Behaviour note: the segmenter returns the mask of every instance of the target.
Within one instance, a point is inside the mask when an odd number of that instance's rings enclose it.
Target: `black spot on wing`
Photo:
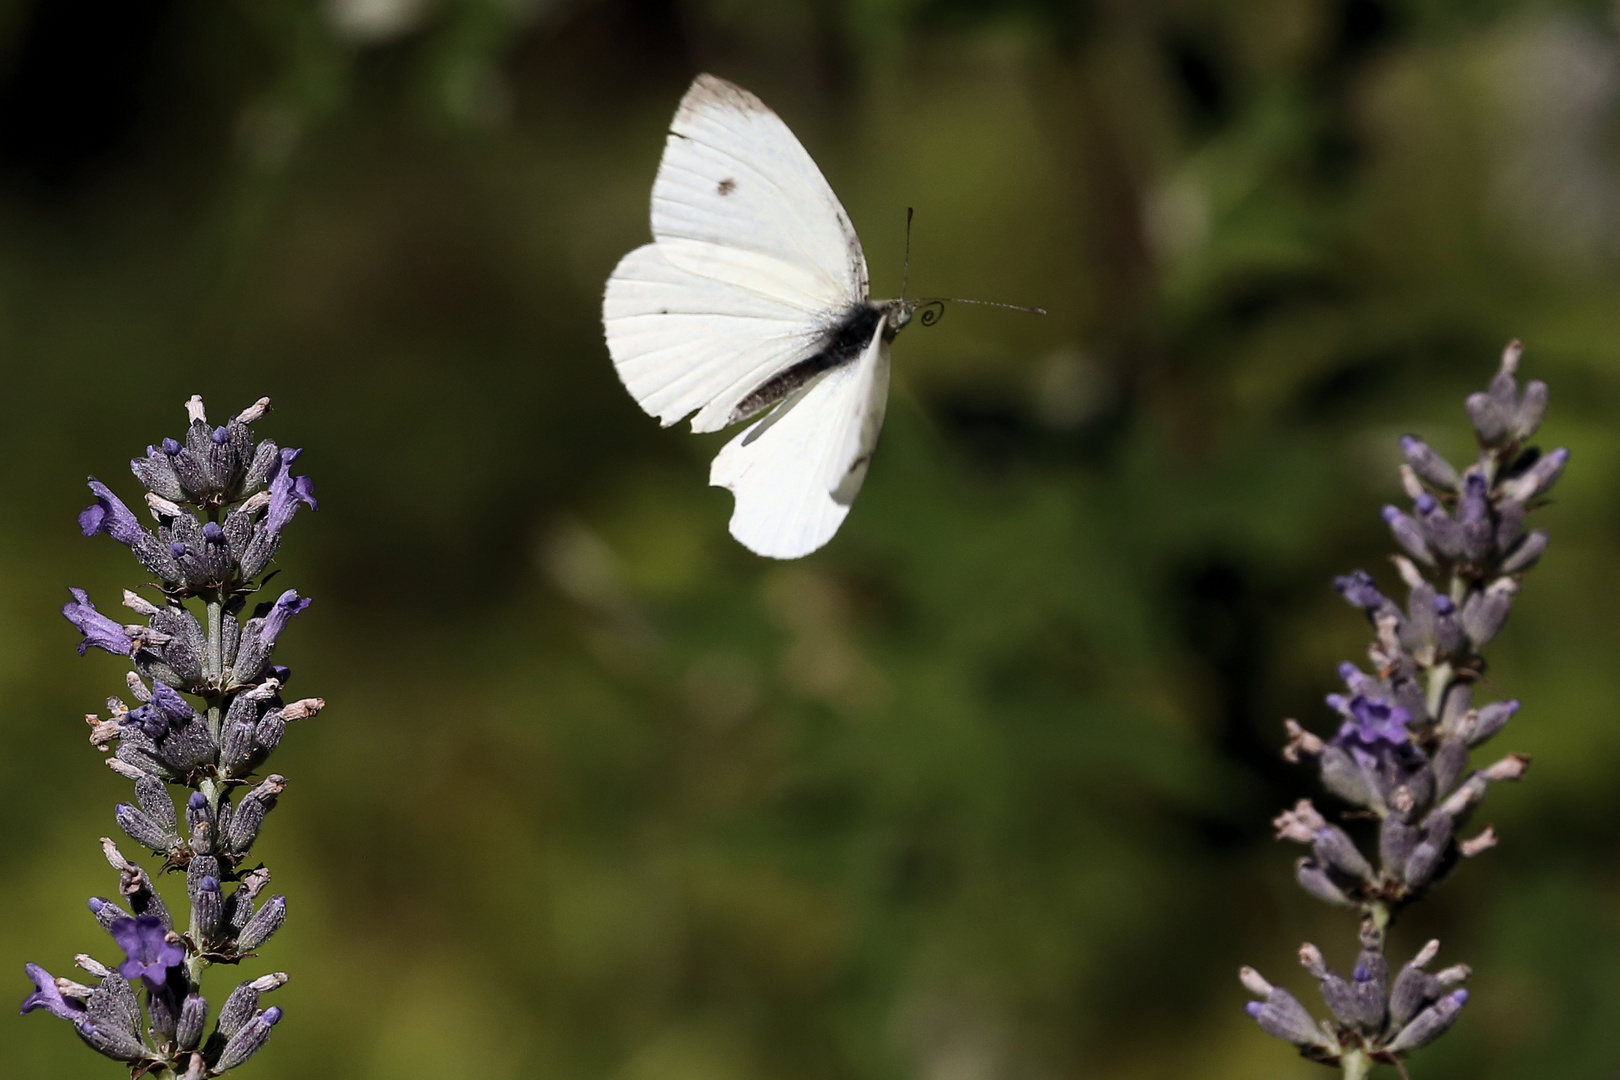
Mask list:
[[[855,361],[870,341],[884,315],[883,311],[870,303],[862,303],[848,311],[842,320],[826,332],[818,351],[768,379],[739,402],[730,415],[728,422],[739,421],[781,400],[822,373]]]
[[[728,196],[736,190],[737,185],[735,179],[731,178],[724,178],[718,184],[716,190],[720,196]]]

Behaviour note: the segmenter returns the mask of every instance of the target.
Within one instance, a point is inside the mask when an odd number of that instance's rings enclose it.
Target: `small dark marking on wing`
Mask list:
[[[735,179],[731,178],[724,178],[718,184],[716,190],[720,196],[728,196],[736,190],[737,185]]]
[[[728,418],[728,423],[737,422],[762,410],[786,397],[824,372],[854,362],[869,343],[880,322],[886,321],[883,310],[869,303],[863,303],[850,309],[839,322],[825,331],[817,351],[768,379],[739,402]]]

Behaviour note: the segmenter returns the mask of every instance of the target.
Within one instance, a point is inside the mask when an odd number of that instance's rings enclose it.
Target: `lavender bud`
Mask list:
[[[1328,903],[1341,906],[1354,906],[1354,902],[1341,890],[1322,866],[1312,859],[1306,858],[1296,861],[1296,879],[1307,892]]]
[[[1467,644],[1461,622],[1458,617],[1455,605],[1448,596],[1440,595],[1434,599],[1435,620],[1434,625],[1436,643],[1442,656],[1459,656],[1464,653]]]
[[[1518,410],[1512,425],[1514,437],[1521,441],[1529,439],[1539,427],[1546,410],[1549,394],[1547,384],[1540,380],[1532,380],[1525,388]]]
[[[1356,847],[1350,837],[1341,829],[1333,825],[1325,825],[1319,832],[1312,850],[1318,860],[1347,875],[1371,883],[1376,877],[1373,869]]]
[[[254,756],[253,735],[257,720],[250,716],[227,722],[222,735],[220,762],[223,773],[227,776],[236,776],[251,771],[250,762]]]
[[[1519,780],[1530,765],[1530,757],[1522,754],[1510,754],[1481,771],[1479,775],[1491,782]]]
[[[1463,738],[1447,737],[1441,741],[1431,762],[1435,780],[1435,788],[1438,795],[1442,797],[1449,794],[1468,763],[1468,744]]]
[[[1526,504],[1549,491],[1562,474],[1569,458],[1569,451],[1565,448],[1559,448],[1536,460],[1529,468],[1519,475],[1501,482],[1498,489],[1504,499]]]
[[[1518,573],[1531,567],[1538,561],[1547,549],[1549,538],[1546,531],[1537,529],[1531,532],[1503,559],[1500,568],[1503,573],[1508,574]]]
[[[1472,976],[1472,969],[1466,964],[1458,964],[1436,973],[1436,978],[1441,987],[1448,988],[1460,984]]]
[[[1518,587],[1511,577],[1503,577],[1498,579],[1483,591],[1472,593],[1464,605],[1461,626],[1476,649],[1489,642],[1501,629],[1511,609],[1512,599]]]
[[[1411,1018],[1440,995],[1441,988],[1435,976],[1423,970],[1437,955],[1440,947],[1438,940],[1430,940],[1416,956],[1401,969],[1390,992],[1389,1021],[1391,1026],[1398,1029],[1405,1026]]]
[[[114,903],[102,897],[91,897],[88,902],[90,911],[104,929],[110,931],[114,923],[121,919],[127,919],[131,918],[130,914]]]
[[[1353,805],[1366,806],[1373,804],[1374,796],[1365,774],[1355,763],[1348,752],[1336,745],[1328,744],[1322,750],[1320,761],[1321,776],[1324,788]]]
[[[244,492],[256,491],[268,482],[272,470],[280,461],[279,449],[273,441],[266,439],[258,444],[245,474],[243,488]]]
[[[1388,966],[1380,950],[1368,946],[1361,951],[1350,981],[1350,987],[1356,1002],[1358,1024],[1368,1031],[1376,1031],[1383,1028],[1386,1012],[1386,995],[1388,983]]]
[[[151,816],[131,803],[119,803],[115,808],[115,819],[122,830],[135,841],[142,844],[157,853],[166,853],[178,844],[180,839],[176,833],[161,826]]]
[[[233,816],[225,837],[226,847],[233,852],[244,853],[252,846],[266,814],[273,808],[279,795],[284,791],[286,783],[285,778],[279,775],[271,775],[241,800]]]
[[[1384,818],[1380,825],[1379,846],[1380,858],[1384,866],[1398,868],[1404,865],[1418,842],[1420,830],[1402,821],[1399,815],[1392,813]]]
[[[251,1019],[258,1009],[259,992],[252,982],[245,982],[238,985],[227,998],[219,1013],[216,1030],[220,1038],[229,1040]]]
[[[1244,1009],[1268,1034],[1297,1046],[1325,1047],[1329,1045],[1324,1035],[1303,1005],[1285,989],[1273,987],[1265,1002],[1249,1002]]]
[[[1459,475],[1457,470],[1420,438],[1408,435],[1401,438],[1400,445],[1407,462],[1418,475],[1434,486],[1447,490],[1456,490],[1459,483]]]
[[[273,710],[264,716],[255,728],[253,739],[256,751],[265,756],[275,749],[286,730],[286,722],[280,710]]]
[[[184,499],[184,492],[170,460],[170,455],[152,446],[147,446],[145,458],[133,459],[130,463],[132,473],[155,494],[167,500]],[[175,453],[180,448],[175,443]],[[165,439],[166,444],[174,442]]]
[[[85,1043],[97,1052],[115,1060],[134,1061],[146,1056],[145,1046],[133,1035],[108,1025],[95,1023],[87,1019],[78,1021],[75,1025],[75,1029]]]
[[[138,1040],[141,1021],[141,1010],[130,982],[117,973],[109,971],[106,975],[101,977],[101,983],[86,1000],[86,1014],[92,1023],[115,1032],[124,1033]]]
[[[1415,846],[1402,871],[1402,877],[1410,888],[1420,887],[1430,880],[1438,868],[1452,838],[1454,820],[1451,814],[1441,810],[1431,814],[1424,824],[1423,839]]]
[[[135,782],[136,797],[141,809],[159,826],[168,831],[177,831],[177,822],[173,802],[168,792],[167,785],[155,777],[144,775]]]
[[[211,855],[195,855],[187,865],[186,873],[188,897],[193,905],[197,904],[204,880],[213,880],[216,892],[221,871],[219,860]]]
[[[1469,682],[1459,681],[1448,688],[1441,709],[1440,721],[1443,730],[1454,730],[1471,709],[1472,691]]]
[[[1487,480],[1479,472],[1470,470],[1464,480],[1458,515],[1458,521],[1461,551],[1464,558],[1478,566],[1490,553],[1494,536],[1494,528],[1491,520]]]
[[[180,1003],[173,999],[171,990],[165,986],[161,992],[155,992],[156,988],[149,988],[147,996],[147,1011],[150,1021],[151,1033],[159,1043],[173,1042],[178,1022],[178,1011]]]
[[[282,1011],[279,1007],[272,1007],[253,1017],[228,1041],[214,1067],[215,1072],[222,1072],[236,1067],[247,1060],[267,1043],[272,1027],[281,1019]]]
[[[1330,970],[1325,970],[1321,976],[1320,988],[1324,1001],[1336,1019],[1342,1024],[1359,1027],[1363,1025],[1358,996],[1341,976]]]
[[[1500,731],[1518,710],[1521,705],[1515,698],[1487,704],[1478,711],[1478,721],[1469,740],[1470,747],[1479,745]]]
[[[1457,559],[1462,555],[1463,539],[1461,527],[1432,496],[1425,494],[1416,501],[1417,519],[1429,548],[1443,559]]]
[[[1497,525],[1494,543],[1498,553],[1510,550],[1523,534],[1527,511],[1525,503],[1509,500],[1502,500],[1497,507]]]
[[[1467,398],[1465,407],[1480,443],[1487,447],[1494,447],[1502,443],[1508,432],[1507,421],[1496,404],[1487,393],[1476,392]]]
[[[1393,537],[1403,550],[1423,564],[1433,566],[1436,561],[1428,546],[1422,529],[1416,521],[1392,505],[1386,505],[1381,512],[1383,519],[1390,528]]]
[[[193,911],[200,936],[205,943],[217,937],[223,923],[224,911],[224,901],[218,879],[212,876],[203,876],[197,885],[197,898],[194,903]]]
[[[279,929],[285,920],[286,904],[284,896],[275,895],[256,911],[238,935],[237,948],[239,952],[244,953],[251,951],[264,943]]]
[[[1438,867],[1443,850],[1426,840],[1416,845],[1402,870],[1402,877],[1410,888],[1417,888],[1427,883]]]
[[[1371,614],[1386,604],[1386,600],[1377,588],[1376,584],[1370,575],[1363,571],[1358,570],[1349,575],[1335,578],[1334,587],[1347,601]]]
[[[1348,995],[1345,1005],[1348,1022],[1368,1032],[1376,1031],[1384,1026],[1385,1004],[1382,980],[1365,966],[1358,963],[1348,984],[1340,981]]]
[[[207,1001],[198,994],[194,992],[187,996],[182,1006],[180,1016],[176,1026],[175,1041],[180,1048],[188,1050],[196,1048],[200,1041],[207,1013]]]
[[[1422,660],[1429,654],[1425,651],[1435,646],[1437,637],[1436,608],[1437,595],[1432,585],[1425,581],[1410,590],[1408,605],[1409,616],[1401,640],[1401,645]]]
[[[187,809],[187,823],[193,838],[192,846],[196,850],[206,853],[212,852],[217,834],[217,826],[207,798],[201,791],[192,793],[188,800]]]
[[[173,928],[172,920],[159,894],[153,889],[149,876],[137,865],[125,859],[110,839],[103,837],[102,842],[104,853],[110,865],[120,871],[120,893],[128,900],[135,915],[156,917],[169,929]]]
[[[1437,1038],[1452,1025],[1469,997],[1467,989],[1459,989],[1441,998],[1418,1015],[1399,1032],[1385,1049],[1393,1053],[1404,1053],[1420,1048]]]

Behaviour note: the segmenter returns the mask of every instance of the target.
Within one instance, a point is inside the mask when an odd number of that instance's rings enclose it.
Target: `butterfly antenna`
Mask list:
[[[932,327],[943,317],[945,303],[960,303],[984,306],[992,306],[1031,314],[1046,315],[1046,309],[1009,304],[1001,302],[954,298],[927,298],[913,302],[918,314],[919,321],[923,327]]]
[[[903,276],[901,298],[903,302],[907,294],[909,278],[909,260],[911,240],[911,231],[914,208],[908,206],[905,237],[905,253],[903,265]]]
[[[993,306],[1033,314],[1043,315],[1048,314],[1044,308],[1015,305],[1001,302],[954,298],[936,298],[940,302],[961,303],[985,306]]]

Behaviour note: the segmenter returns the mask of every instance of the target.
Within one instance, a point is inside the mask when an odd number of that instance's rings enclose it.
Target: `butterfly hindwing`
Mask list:
[[[731,489],[736,501],[729,529],[742,544],[759,554],[782,559],[797,558],[822,546],[836,533],[860,488],[883,421],[889,382],[889,352],[881,322],[858,360],[830,370],[796,392],[730,442],[718,454],[711,467],[710,484]]]

